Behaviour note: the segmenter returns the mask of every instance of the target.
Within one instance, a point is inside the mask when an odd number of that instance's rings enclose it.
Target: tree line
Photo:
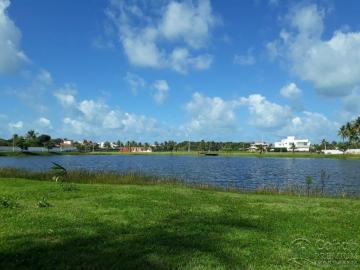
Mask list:
[[[250,147],[251,143],[249,142],[231,142],[207,141],[203,140],[199,141],[186,141],[178,142],[171,140],[160,142],[155,141],[153,144],[147,143],[133,141],[135,140],[123,142],[119,140],[115,142],[105,142],[102,149],[109,150],[117,150],[123,147],[131,148],[136,147],[142,147],[146,149],[150,148],[154,151],[164,152],[171,151],[240,151],[245,151]],[[313,144],[310,151],[317,152],[326,149],[339,149],[344,151],[350,148],[360,148],[360,117],[341,126],[338,131],[338,135],[342,138],[341,142],[334,141],[329,142],[324,139],[318,144]],[[53,139],[49,134],[40,134],[30,129],[24,136],[14,134],[12,138],[8,139],[0,139],[0,146],[15,146],[25,150],[29,147],[44,147],[50,149],[57,146],[60,146],[64,140],[60,138]],[[80,151],[100,150],[100,145],[97,143],[90,140],[83,140],[83,142],[73,142],[73,146],[75,147]],[[267,150],[268,150],[273,146],[270,144]]]
[[[338,135],[342,138],[343,142],[345,142],[350,145],[356,145],[358,146],[360,142],[360,116],[356,119],[354,120],[349,122],[344,125],[341,126],[338,132]]]
[[[44,147],[49,149],[61,144],[64,140],[60,138],[52,139],[50,135],[46,134],[39,134],[33,130],[29,130],[26,134],[22,136],[23,135],[14,134],[12,138],[8,139],[1,139],[0,137],[0,146],[13,146],[21,148],[19,149],[25,150],[29,147]]]

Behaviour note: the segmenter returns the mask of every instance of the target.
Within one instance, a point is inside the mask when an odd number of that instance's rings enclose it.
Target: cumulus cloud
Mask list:
[[[271,57],[280,57],[286,60],[289,64],[293,72],[302,79],[313,83],[319,93],[329,96],[345,96],[351,93],[352,89],[360,82],[360,54],[358,53],[360,49],[360,32],[346,32],[340,29],[335,31],[329,39],[323,38],[325,12],[313,3],[308,5],[298,5],[288,14],[287,19],[288,24],[280,33],[280,38],[267,44],[268,49]]]
[[[29,61],[27,57],[20,47],[21,36],[21,32],[16,26],[14,22],[10,19],[7,13],[7,10],[10,5],[10,0],[1,0],[0,3],[0,74],[6,74],[15,72],[19,70],[23,65],[25,63]]]
[[[190,66],[191,66],[199,70],[203,70],[209,68],[212,62],[213,58],[211,55],[206,54],[193,57],[189,54],[189,51],[185,48],[175,48],[169,57],[170,64],[172,68],[173,69],[181,73],[186,73],[189,67]]]
[[[169,2],[166,6],[154,7],[151,2],[138,3],[132,5],[124,2],[112,1],[112,4],[107,11],[107,15],[114,24],[118,31],[119,39],[123,47],[125,53],[130,63],[136,66],[158,68],[169,68],[182,73],[186,73],[189,69],[200,70],[206,69],[210,67],[212,60],[212,56],[207,54],[194,54],[189,51],[190,48],[194,50],[206,47],[212,29],[218,20],[213,14],[210,2],[207,0],[198,0],[200,1]],[[163,15],[159,16],[153,9],[164,9]],[[147,10],[147,14],[153,12],[151,20],[143,10]]]
[[[196,48],[204,47],[209,38],[211,28],[216,24],[216,19],[212,13],[212,8],[210,2],[207,0],[200,0],[196,6],[190,1],[179,2],[171,1],[167,6],[159,27],[163,36],[170,40],[178,40],[180,39],[190,46]]]
[[[189,133],[198,133],[211,134],[211,132],[222,133],[237,130],[236,116],[235,112],[235,108],[239,106],[239,103],[235,100],[226,101],[219,97],[207,97],[197,92],[192,95],[192,100],[187,103],[185,107],[186,110],[191,117],[190,123],[186,127]]]
[[[22,121],[19,121],[15,122],[10,122],[8,125],[11,131],[14,131],[22,129],[24,125]]]
[[[290,108],[287,105],[283,106],[269,101],[263,96],[259,94],[253,94],[246,97],[240,98],[240,104],[247,105],[250,115],[250,120],[249,124],[261,128],[276,128],[281,126],[285,124],[289,119],[292,113]]]
[[[156,91],[156,92],[154,95],[154,99],[156,103],[161,104],[164,102],[167,97],[168,93],[168,92],[170,88],[166,80],[159,80],[155,82],[153,86]]]
[[[63,88],[58,89],[54,94],[55,97],[63,107],[70,107],[74,105],[75,105],[75,96],[77,92],[75,85],[70,84],[66,84]]]
[[[324,138],[329,139],[329,135],[330,136],[335,139],[339,125],[337,122],[329,120],[327,117],[320,113],[315,112],[303,111],[300,115],[292,117],[291,121],[278,132],[283,136],[287,136],[291,134],[300,137],[310,138],[318,141]]]
[[[301,89],[299,89],[295,83],[290,83],[281,88],[280,93],[283,97],[293,100],[295,100],[301,97],[302,93]]]
[[[65,117],[63,120],[63,122],[65,125],[65,131],[66,131],[71,134],[82,135],[89,135],[89,133],[91,130],[90,126],[86,123],[80,120],[73,119],[69,117]]]
[[[44,117],[40,117],[38,120],[39,125],[42,127],[46,128],[51,127],[51,121],[48,119]]]
[[[155,136],[161,131],[157,120],[153,118],[131,113],[125,112],[118,108],[112,108],[107,104],[104,101],[88,99],[77,101],[73,95],[70,102],[66,102],[67,99],[62,99],[63,95],[59,95],[60,99],[60,102],[63,102],[66,109],[65,116],[63,119],[63,131],[67,134],[87,136],[98,136],[107,137],[111,136],[133,138],[140,138],[141,134],[147,133],[146,135],[151,134]]]
[[[104,114],[107,114],[107,109],[108,111],[107,105],[106,105],[102,102],[91,100],[82,100],[78,105],[78,109],[82,114],[84,117],[86,121],[94,121],[100,118],[101,119],[103,118]]]

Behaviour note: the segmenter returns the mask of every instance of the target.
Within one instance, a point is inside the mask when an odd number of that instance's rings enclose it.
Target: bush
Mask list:
[[[43,197],[39,202],[38,200],[37,207],[40,208],[46,208],[51,207],[51,205],[45,197]]]
[[[15,199],[8,197],[4,196],[0,198],[0,207],[3,208],[14,208],[18,206],[17,201],[16,203]]]

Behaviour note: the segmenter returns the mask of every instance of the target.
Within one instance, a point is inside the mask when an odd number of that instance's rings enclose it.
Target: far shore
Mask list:
[[[128,152],[106,151],[84,152],[51,152],[51,150],[48,152],[26,152],[28,151],[20,152],[0,152],[0,157],[18,157],[41,156],[68,155],[133,155],[156,156],[196,156],[203,157],[198,151],[190,151],[192,152],[184,151],[162,152]],[[222,151],[216,152],[218,156],[225,157],[247,157],[270,158],[321,158],[344,159],[353,159],[360,160],[360,155],[356,154],[329,154],[301,152],[267,152],[261,154],[257,152],[253,152],[233,151],[229,152]]]

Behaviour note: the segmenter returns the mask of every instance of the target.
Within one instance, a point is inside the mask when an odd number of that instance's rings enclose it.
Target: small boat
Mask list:
[[[213,152],[215,151],[211,152],[210,151],[208,152],[199,152],[199,155],[212,156],[217,156],[220,154],[217,152]]]

